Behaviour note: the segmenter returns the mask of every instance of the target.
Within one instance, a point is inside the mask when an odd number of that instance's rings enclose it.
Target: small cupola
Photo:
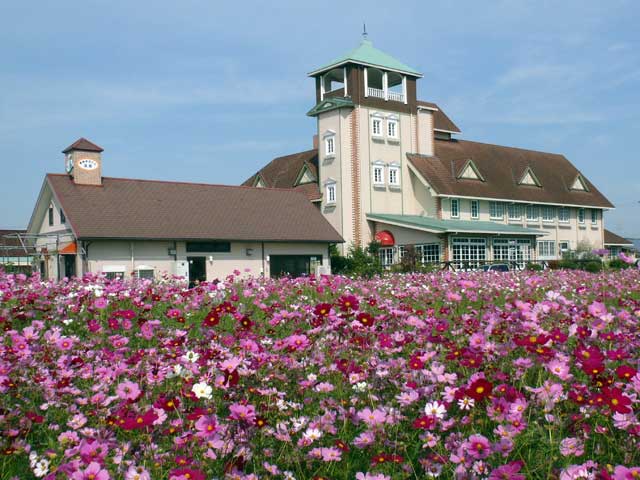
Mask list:
[[[84,185],[95,185],[100,186],[102,183],[102,160],[101,156],[103,148],[84,138],[80,138],[61,152],[65,155],[65,170],[73,179],[75,184]]]

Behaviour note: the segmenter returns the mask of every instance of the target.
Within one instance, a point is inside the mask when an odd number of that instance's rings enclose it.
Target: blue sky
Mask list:
[[[608,227],[626,236],[640,237],[640,158],[633,145],[640,132],[640,35],[637,25],[640,3],[634,0],[584,1],[401,2],[203,1],[74,1],[2,2],[0,18],[0,227],[26,227],[45,172],[63,172],[62,149],[82,135],[105,147],[103,174],[111,176],[239,184],[275,156],[310,148],[316,122],[304,114],[314,104],[314,86],[306,73],[359,44],[363,19],[374,45],[424,73],[418,88],[419,98],[439,103],[464,132],[462,138],[565,154],[618,208],[605,216]]]

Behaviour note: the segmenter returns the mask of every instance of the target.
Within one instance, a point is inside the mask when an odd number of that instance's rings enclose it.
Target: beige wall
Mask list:
[[[417,133],[418,137],[418,149],[417,153],[424,155],[434,155],[433,125],[433,112],[429,110],[419,109],[417,117],[418,117]]]
[[[522,217],[520,221],[509,220],[505,207],[505,213],[503,221],[490,219],[489,201],[480,199],[480,213],[478,221],[490,221],[505,224],[510,224],[543,231],[547,234],[537,240],[548,240],[556,242],[556,252],[558,242],[569,241],[570,249],[575,250],[581,242],[587,243],[594,248],[603,248],[604,236],[602,210],[598,209],[598,220],[596,224],[591,224],[591,209],[585,207],[585,221],[582,225],[578,221],[578,208],[569,206],[570,214],[570,220],[566,223],[557,221],[557,206],[555,219],[550,222],[542,222],[541,217],[541,211],[542,205],[538,205],[539,217],[538,221],[527,221],[526,216],[526,204],[521,204]],[[460,220],[471,220],[471,199],[460,198]],[[442,198],[442,218],[451,220],[450,198]]]
[[[261,242],[231,242],[231,251],[227,253],[214,252],[204,253],[186,252],[186,243],[182,241],[176,242],[177,262],[167,251],[174,246],[174,241],[133,241],[103,240],[91,242],[88,248],[88,267],[90,272],[97,273],[109,270],[117,269],[125,272],[125,277],[129,277],[139,266],[154,267],[156,279],[165,274],[172,275],[178,273],[176,263],[186,261],[188,257],[205,257],[205,261],[207,281],[225,278],[237,270],[244,276],[260,276],[263,270],[262,247]],[[328,256],[328,245],[323,243],[264,243],[264,269],[266,275],[270,275],[268,255],[304,255],[317,256],[324,267],[330,268],[330,260]],[[247,249],[252,251],[247,256]]]

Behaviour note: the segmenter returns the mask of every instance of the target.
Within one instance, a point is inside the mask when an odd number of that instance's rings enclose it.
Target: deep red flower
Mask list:
[[[617,366],[616,372],[617,376],[622,380],[628,380],[635,376],[637,374],[637,370],[634,368],[630,366],[626,365],[622,365],[618,367]]]
[[[349,445],[339,439],[334,442],[335,446],[340,450],[344,452],[346,452],[350,451]]]
[[[184,477],[190,480],[205,480],[206,478],[205,474],[198,470],[190,468],[178,468],[170,471],[169,476],[169,480],[178,477]]]
[[[331,311],[332,305],[328,303],[320,303],[315,306],[314,310],[314,314],[319,317],[327,317]]]
[[[481,400],[490,396],[492,391],[493,386],[490,382],[483,378],[479,378],[472,383],[466,390],[468,396],[472,398],[476,401],[481,401]]]
[[[417,418],[413,423],[413,427],[418,429],[429,430],[435,426],[436,422],[436,418],[432,416],[425,415]]]
[[[424,367],[424,362],[419,358],[421,354],[415,353],[409,360],[409,365],[410,369],[415,370],[422,370]]]
[[[361,312],[357,315],[356,319],[364,326],[367,327],[372,326],[374,322],[373,317],[369,314],[365,312]]]
[[[628,407],[632,403],[630,398],[624,395],[621,389],[617,388],[604,387],[602,391],[607,402],[609,406],[614,412],[619,413],[627,413],[631,412],[631,408]]]
[[[355,310],[358,310],[359,306],[359,301],[355,296],[351,295],[344,295],[339,298],[338,303],[339,307],[343,312],[347,312]]]

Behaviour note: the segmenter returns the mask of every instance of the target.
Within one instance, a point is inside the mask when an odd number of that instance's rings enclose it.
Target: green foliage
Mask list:
[[[332,272],[335,274],[341,274],[358,277],[363,277],[370,278],[376,275],[380,274],[384,271],[380,263],[378,255],[380,244],[374,241],[365,248],[358,246],[351,245],[347,256],[341,256],[334,245],[330,249]]]
[[[527,263],[526,268],[526,270],[533,271],[541,271],[543,270],[543,266],[541,264],[535,263]]]
[[[608,264],[608,268],[616,270],[625,269],[631,267],[631,265],[623,261],[619,258],[615,258],[611,260],[610,260]]]

